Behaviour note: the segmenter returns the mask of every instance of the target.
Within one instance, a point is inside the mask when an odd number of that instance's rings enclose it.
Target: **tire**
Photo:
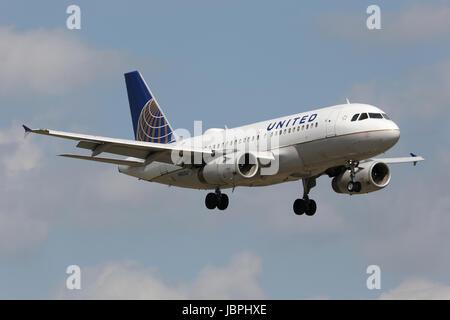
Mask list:
[[[354,187],[354,192],[355,192],[359,193],[361,190],[362,186],[360,182],[355,182]]]
[[[315,201],[313,200],[309,200],[307,204],[307,208],[306,208],[305,212],[307,216],[313,216],[316,212],[317,206]]]
[[[214,193],[208,193],[205,199],[205,204],[207,208],[211,210],[216,208],[218,204],[218,198],[216,194]]]
[[[351,180],[347,185],[347,190],[350,192],[354,192],[355,184],[355,182],[354,184]]]
[[[223,210],[227,209],[229,203],[229,199],[227,195],[225,194],[221,194],[219,198],[219,200],[217,204],[217,207],[219,210]]]
[[[296,215],[301,215],[305,213],[306,209],[306,204],[304,200],[302,199],[296,199],[294,202],[293,206],[293,210]]]

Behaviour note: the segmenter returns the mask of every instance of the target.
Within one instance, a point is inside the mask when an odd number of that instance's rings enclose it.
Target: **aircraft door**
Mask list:
[[[326,121],[326,137],[331,137],[336,136],[336,124],[340,110],[336,110],[336,109],[330,112],[328,117]]]

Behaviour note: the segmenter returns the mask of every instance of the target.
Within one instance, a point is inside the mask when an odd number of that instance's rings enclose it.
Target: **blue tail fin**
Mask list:
[[[135,71],[124,74],[127,90],[135,137],[136,141],[142,141],[160,143],[171,143],[176,141],[172,128],[166,118],[142,76],[138,71]]]

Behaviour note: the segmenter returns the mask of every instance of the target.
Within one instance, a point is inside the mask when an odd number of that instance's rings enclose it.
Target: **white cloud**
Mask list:
[[[343,38],[353,40],[356,46],[373,48],[381,44],[385,45],[398,46],[415,45],[450,37],[450,6],[446,4],[413,4],[394,12],[390,11],[381,6],[381,30],[368,30],[366,26],[366,20],[368,16],[363,10],[359,15],[336,12],[321,15],[317,17],[316,22],[322,34],[335,39]]]
[[[28,194],[19,192],[20,188],[16,185],[21,181],[22,174],[38,167],[41,157],[41,153],[37,146],[24,139],[23,132],[20,126],[16,124],[12,124],[10,128],[0,130],[0,178],[2,182],[0,189],[2,196],[0,204],[0,253],[15,254],[20,254],[25,252],[41,243],[45,238],[48,232],[49,227],[47,222],[33,216],[31,211],[27,209]]]
[[[260,299],[264,298],[264,294],[261,288],[258,280],[262,274],[262,263],[260,258],[250,253],[243,253],[233,256],[229,264],[224,267],[218,267],[210,265],[206,266],[199,274],[193,283],[187,286],[189,294],[188,295],[193,298],[204,299]]]
[[[58,289],[57,298],[110,299],[259,299],[265,297],[259,283],[259,279],[262,273],[262,266],[261,259],[253,254],[247,252],[243,252],[233,256],[228,264],[221,267],[208,265],[201,270],[193,281],[184,283],[172,284],[164,281],[155,269],[145,267],[135,261],[123,261],[106,263],[97,267],[82,269],[82,290],[69,291],[64,288]]]
[[[4,172],[9,176],[30,170],[38,166],[40,160],[42,155],[40,150],[28,140],[24,138],[24,131],[19,124],[13,123],[9,129],[0,129],[0,162],[3,166]]]
[[[426,279],[420,278],[412,278],[404,281],[397,287],[386,292],[381,294],[379,298],[385,300],[396,300],[400,299],[407,300],[446,300],[450,299],[450,286],[431,281]]]
[[[120,63],[118,54],[110,50],[99,50],[91,48],[73,33],[66,30],[53,30],[41,29],[25,31],[17,31],[10,27],[0,27],[0,95],[5,96],[9,95],[22,96],[32,93],[43,94],[62,94],[78,86],[86,84],[103,76],[108,75],[116,69]]]

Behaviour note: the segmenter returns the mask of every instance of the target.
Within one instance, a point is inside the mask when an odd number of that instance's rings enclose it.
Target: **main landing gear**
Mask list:
[[[205,204],[207,208],[212,210],[213,209],[217,208],[220,210],[224,210],[228,207],[229,201],[229,199],[227,195],[222,193],[221,192],[219,188],[216,188],[215,193],[208,193],[205,199]]]
[[[345,166],[350,172],[351,181],[349,181],[347,185],[347,189],[349,192],[353,192],[357,193],[361,191],[361,183],[357,181],[355,181],[355,169],[358,168],[359,164],[359,162],[357,161],[348,160],[345,165]]]
[[[293,209],[295,214],[300,215],[304,214],[304,213],[309,216],[313,216],[316,212],[317,206],[315,201],[311,199],[309,199],[308,195],[311,189],[316,186],[316,178],[305,178],[307,179],[302,179],[304,194],[303,192],[303,198],[301,199],[296,199],[293,205]]]

